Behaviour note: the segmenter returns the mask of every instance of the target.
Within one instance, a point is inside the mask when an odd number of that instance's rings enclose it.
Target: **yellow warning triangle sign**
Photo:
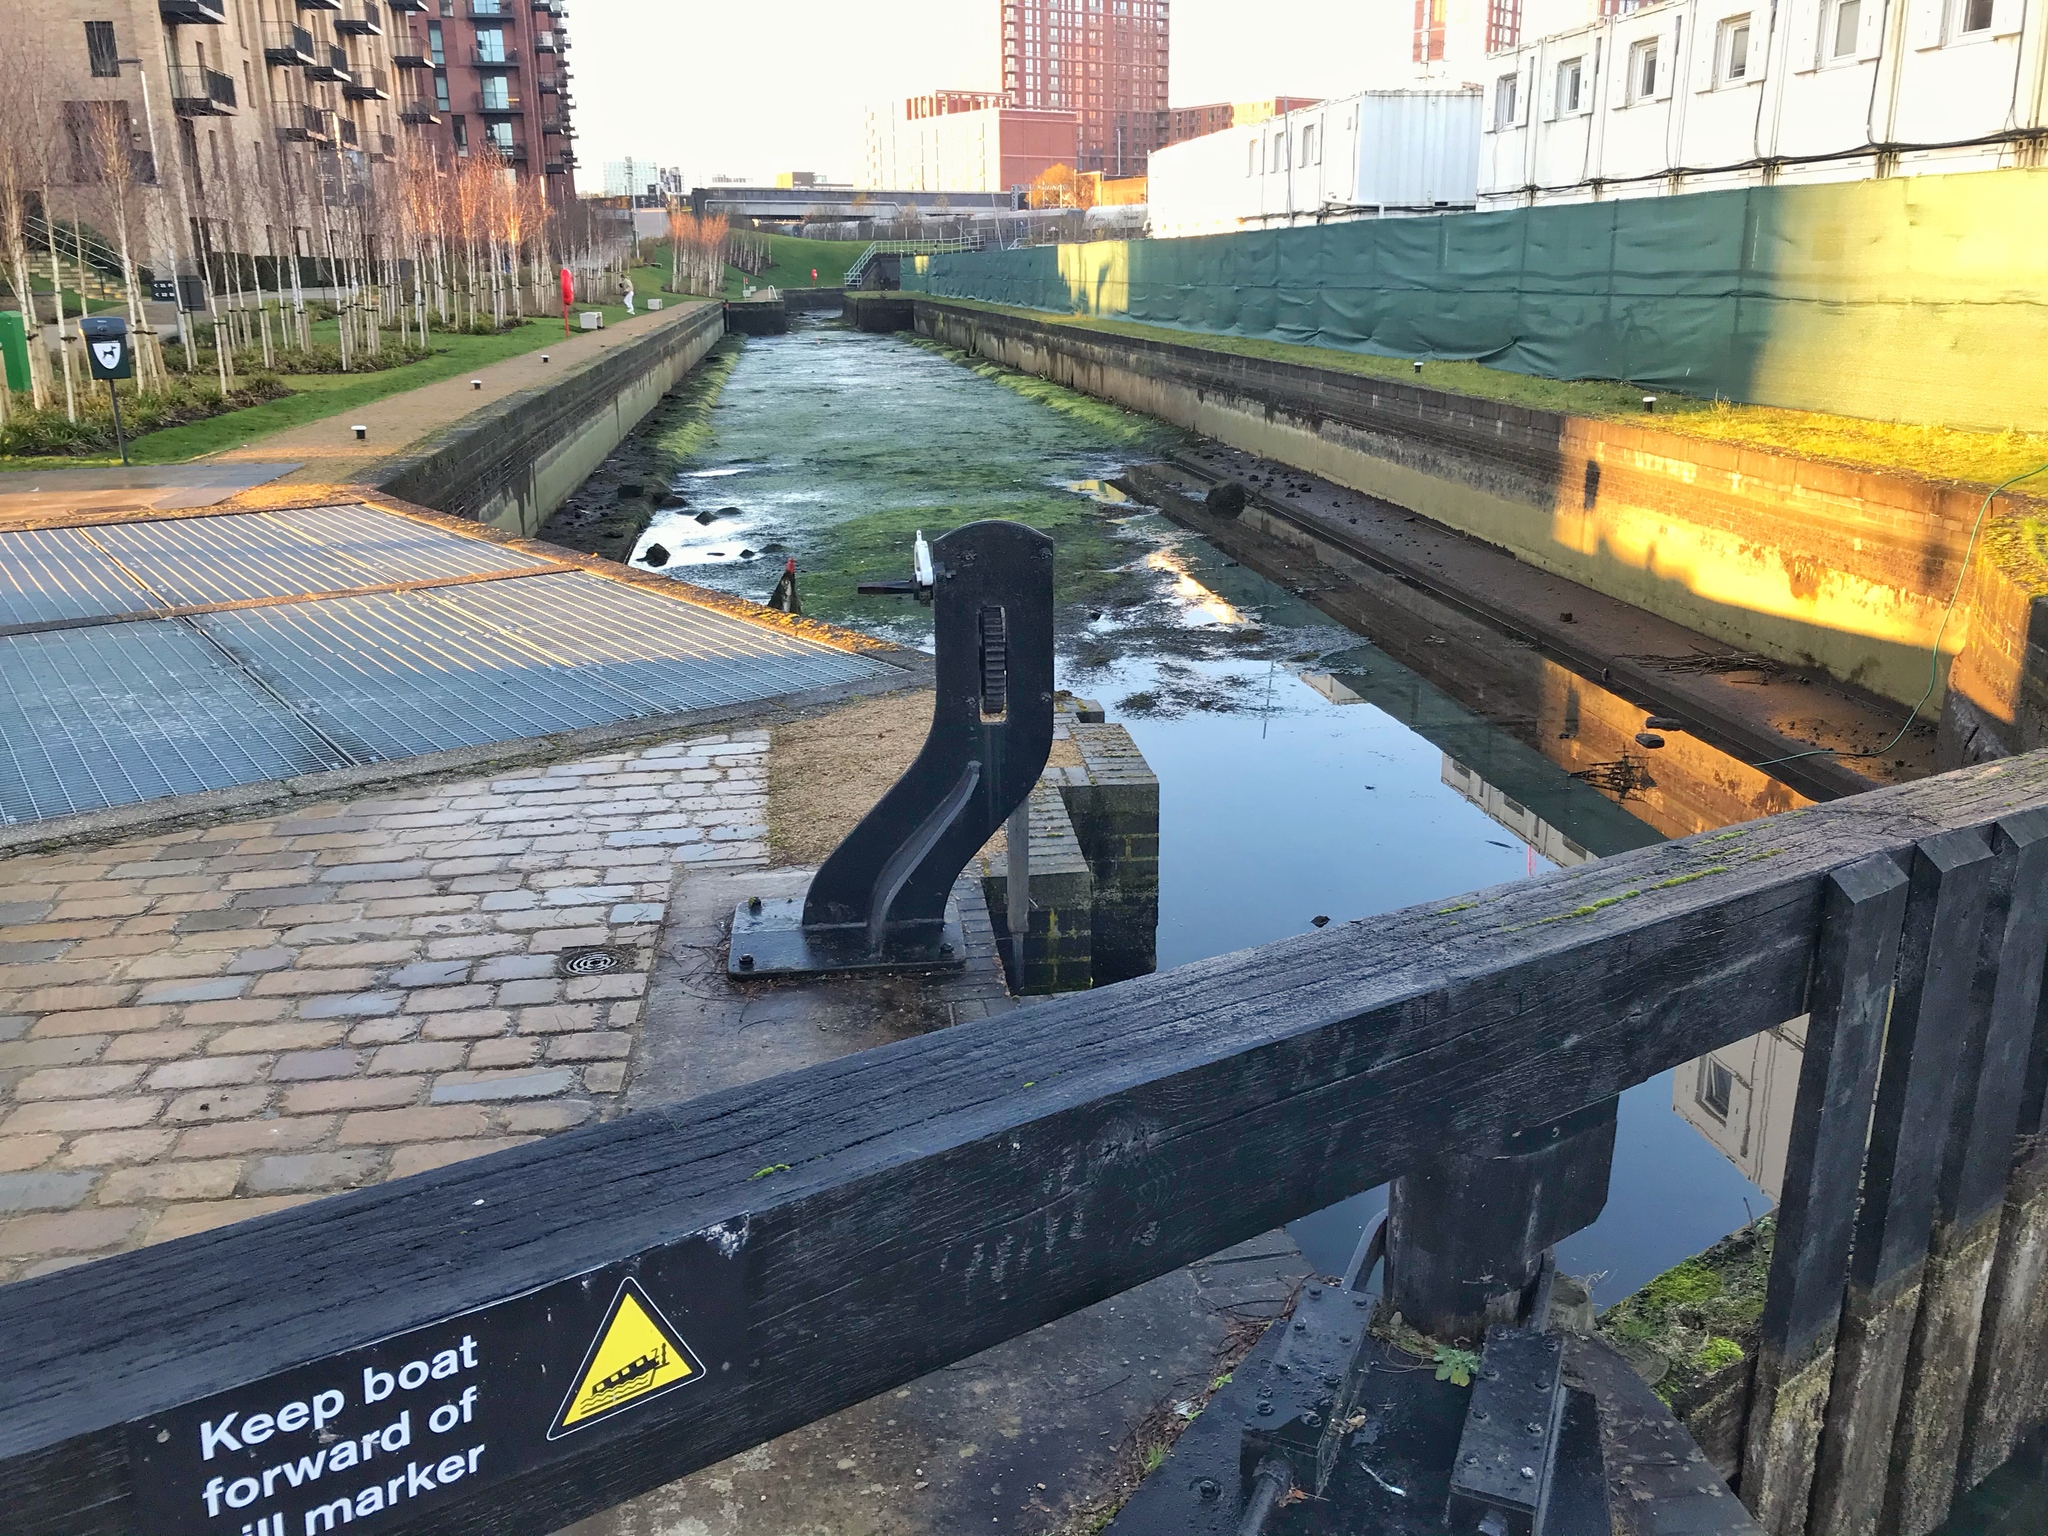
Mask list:
[[[550,1431],[550,1439],[623,1410],[702,1376],[703,1368],[681,1336],[634,1280],[625,1279],[576,1377],[576,1383]]]

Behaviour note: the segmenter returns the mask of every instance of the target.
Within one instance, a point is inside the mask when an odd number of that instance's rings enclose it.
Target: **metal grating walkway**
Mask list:
[[[877,676],[884,664],[523,552],[367,507],[227,514],[0,535],[0,822],[15,823],[331,768],[541,735],[642,716],[745,702]],[[360,589],[414,583],[455,583],[396,593]],[[210,610],[162,618],[164,607]]]

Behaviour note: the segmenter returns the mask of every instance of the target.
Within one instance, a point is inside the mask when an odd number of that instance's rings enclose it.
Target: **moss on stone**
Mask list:
[[[1767,1216],[1660,1275],[1609,1310],[1600,1318],[1599,1331],[1652,1379],[1659,1396],[1683,1415],[1684,1407],[1713,1395],[1722,1374],[1744,1366],[1755,1347],[1767,1289],[1775,1223]]]

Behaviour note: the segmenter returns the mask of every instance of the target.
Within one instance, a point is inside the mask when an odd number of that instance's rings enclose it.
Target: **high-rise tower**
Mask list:
[[[1002,0],[1005,93],[1014,108],[1075,112],[1079,120],[1079,163],[1075,168],[1119,177],[1145,174],[1149,153],[1167,140],[1169,0]]]

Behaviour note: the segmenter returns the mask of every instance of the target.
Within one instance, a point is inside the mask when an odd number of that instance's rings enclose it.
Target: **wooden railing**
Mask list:
[[[2032,1184],[2007,1174],[2042,1128],[2041,968],[2048,927],[2048,754],[2035,754],[1689,839],[1071,996],[0,1290],[0,1505],[10,1534],[385,1531],[544,1533],[1397,1175],[1447,1148],[1478,1146],[1598,1102],[1679,1063],[1806,1013],[1809,1025],[1742,1484],[1767,1530],[1849,1529],[1873,1497],[1916,1534],[2041,1415],[2040,1275],[2021,1264]]]

